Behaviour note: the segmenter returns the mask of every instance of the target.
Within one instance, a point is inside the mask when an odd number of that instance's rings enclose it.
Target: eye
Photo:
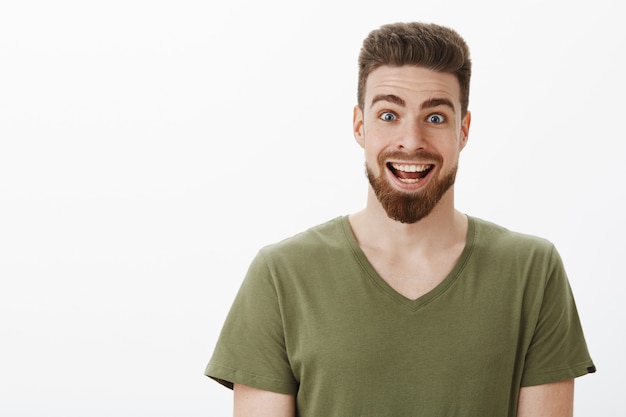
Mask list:
[[[392,112],[388,112],[388,111],[380,114],[379,118],[384,121],[389,122],[395,121],[398,119],[396,115]]]
[[[432,114],[427,117],[427,121],[430,123],[437,124],[441,124],[445,122],[445,118],[443,115],[439,114]]]

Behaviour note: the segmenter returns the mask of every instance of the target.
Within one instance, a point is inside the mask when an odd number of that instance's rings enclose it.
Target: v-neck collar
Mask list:
[[[468,215],[468,227],[466,241],[464,248],[455,265],[445,278],[433,289],[414,300],[408,298],[398,292],[389,285],[378,273],[371,264],[363,251],[358,244],[355,236],[349,221],[349,216],[346,215],[341,218],[341,223],[344,234],[350,246],[357,261],[367,276],[379,290],[393,301],[413,311],[416,311],[433,301],[446,292],[457,279],[470,257],[475,245],[476,228],[475,219]]]

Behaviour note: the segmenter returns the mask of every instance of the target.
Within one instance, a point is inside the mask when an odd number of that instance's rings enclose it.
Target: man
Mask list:
[[[354,138],[364,150],[369,188],[366,206],[362,211],[335,219],[279,243],[263,248],[253,261],[227,319],[206,374],[234,390],[234,416],[310,417],[404,416],[563,417],[573,414],[573,378],[596,371],[589,355],[565,272],[555,247],[543,239],[515,233],[485,221],[462,214],[454,208],[454,183],[460,153],[467,143],[471,119],[468,104],[471,63],[466,43],[455,31],[441,26],[417,23],[384,25],[366,37],[359,58],[358,104],[353,111]]]

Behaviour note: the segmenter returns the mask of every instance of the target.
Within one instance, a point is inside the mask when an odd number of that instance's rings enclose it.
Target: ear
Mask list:
[[[461,149],[462,149],[467,145],[469,133],[471,121],[471,112],[467,111],[467,112],[462,121],[461,126]]]
[[[363,116],[363,112],[361,108],[356,104],[353,111],[353,131],[354,137],[358,144],[364,149],[365,144],[364,135]]]

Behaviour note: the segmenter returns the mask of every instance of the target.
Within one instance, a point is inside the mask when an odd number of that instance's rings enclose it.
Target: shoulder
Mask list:
[[[517,232],[484,220],[473,218],[475,231],[473,249],[470,263],[474,269],[482,274],[490,274],[508,285],[514,282],[518,283],[510,289],[534,295],[531,299],[542,298],[547,284],[551,282],[558,286],[566,283],[567,277],[561,257],[553,243],[545,238],[533,235]]]
[[[552,250],[555,246],[547,239],[542,237],[511,230],[503,226],[490,222],[486,220],[474,217],[470,217],[475,227],[475,231],[476,241],[481,244],[499,247],[502,246],[508,249],[512,247],[517,247],[525,249],[534,248],[542,250]]]
[[[338,217],[329,221],[311,228],[278,242],[264,246],[253,260],[247,276],[251,279],[257,281],[271,281],[272,285],[286,294],[298,293],[294,288],[301,288],[304,282],[326,282],[333,279],[338,270],[350,263],[350,259],[354,258],[353,249],[349,236],[349,224],[346,217]]]
[[[294,254],[300,254],[304,251],[330,250],[334,247],[345,245],[345,217],[337,217],[326,222],[312,227],[278,242],[267,245],[261,249],[261,253],[267,257],[271,257]]]
[[[558,259],[559,255],[553,243],[545,238],[511,230],[507,228],[485,220],[473,217],[470,218],[474,228],[474,245],[478,255],[487,256],[494,260],[501,259],[527,261],[530,259],[541,260],[549,263],[553,260]]]
[[[350,246],[349,242],[346,216],[340,216],[323,223],[310,228],[276,243],[267,245],[260,250],[260,254],[268,261],[281,259],[282,260],[296,260],[317,259],[321,256],[334,253]]]

